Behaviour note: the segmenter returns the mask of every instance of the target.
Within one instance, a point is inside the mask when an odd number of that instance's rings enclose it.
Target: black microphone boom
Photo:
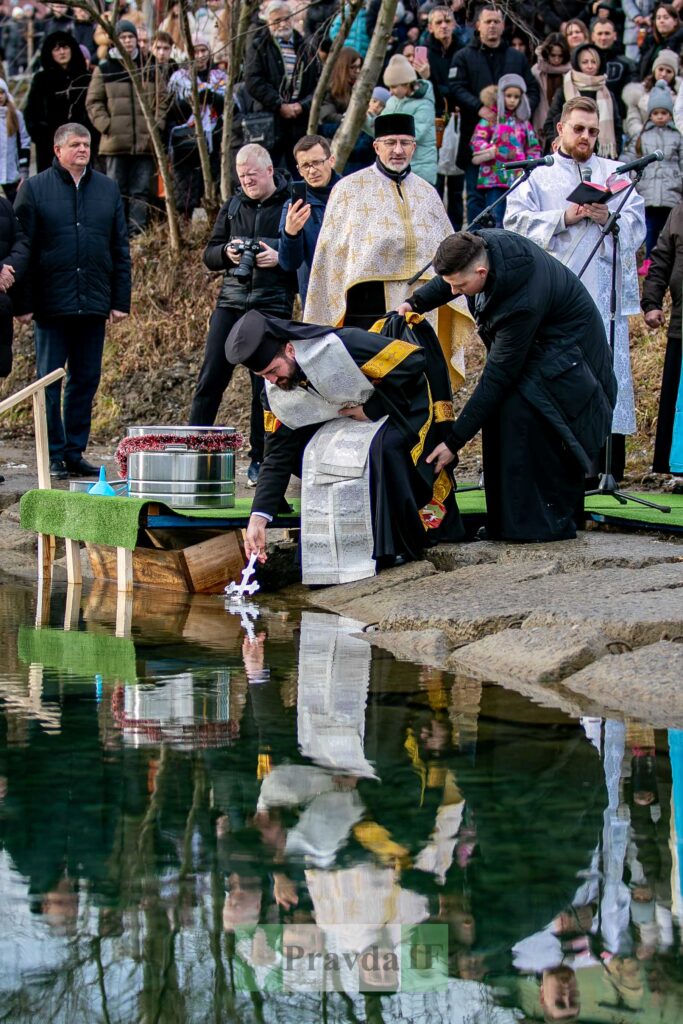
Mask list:
[[[653,162],[658,162],[664,160],[664,155],[661,150],[657,150],[652,153],[639,159],[630,162],[622,165],[616,168],[616,173],[622,173],[632,171],[640,171]]]
[[[514,161],[503,163],[502,165],[506,170],[523,169],[533,169],[542,166],[551,166],[554,162],[554,157],[549,155],[541,158],[525,160]]]

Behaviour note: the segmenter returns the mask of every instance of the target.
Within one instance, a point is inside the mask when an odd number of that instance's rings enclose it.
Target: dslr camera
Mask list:
[[[240,263],[228,272],[243,284],[250,279],[255,265],[256,256],[262,251],[260,241],[253,239],[246,240],[230,243],[235,250],[240,254]]]

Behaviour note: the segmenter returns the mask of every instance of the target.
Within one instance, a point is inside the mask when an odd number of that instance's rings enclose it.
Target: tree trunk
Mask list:
[[[177,212],[175,207],[173,183],[168,159],[158,126],[155,112],[151,107],[144,92],[143,81],[139,69],[118,41],[118,36],[115,31],[115,21],[110,22],[101,14],[96,0],[65,0],[66,6],[71,9],[77,8],[87,11],[94,22],[102,28],[118,51],[121,59],[121,63],[128,73],[142,110],[144,119],[151,138],[154,154],[165,191],[165,202],[170,248],[173,253],[180,253],[181,237]],[[112,12],[112,17],[117,17],[118,2]]]
[[[341,174],[355,145],[367,115],[367,110],[373,90],[377,83],[386,54],[387,45],[390,39],[398,0],[382,0],[379,13],[368,51],[359,77],[354,87],[345,117],[332,142],[332,149],[336,158],[335,169]]]
[[[231,143],[234,120],[234,108],[233,93],[241,71],[246,43],[246,37],[251,16],[258,5],[258,0],[247,0],[241,3],[237,0],[224,0],[224,15],[228,27],[227,60],[227,77],[223,121],[221,164],[221,200],[226,203],[232,193],[232,160]]]
[[[187,9],[185,2],[181,2],[179,6],[181,35],[188,58],[188,68],[191,86],[191,95],[190,100],[195,123],[195,129],[204,189],[203,202],[210,223],[214,221],[218,210],[218,206],[215,183],[213,179],[207,141],[202,126],[202,113],[197,78],[194,45],[192,41]]]
[[[363,0],[348,0],[348,6],[342,3],[342,19],[339,32],[334,41],[324,65],[313,95],[307,128],[307,134],[317,134],[321,108],[336,61],[353,24],[363,5]]]

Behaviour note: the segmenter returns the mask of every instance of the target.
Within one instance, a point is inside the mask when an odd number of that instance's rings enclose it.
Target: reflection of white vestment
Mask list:
[[[363,422],[340,417],[339,408],[364,404],[375,389],[360,370],[338,336],[332,332],[319,338],[294,342],[297,363],[306,377],[309,387],[284,391],[269,383],[265,384],[269,405],[276,418],[292,429],[316,423],[323,424],[306,446],[303,463],[301,505],[302,580],[306,584],[336,584],[356,581],[375,575],[369,469],[369,450],[373,439],[386,420]]]
[[[554,166],[537,168],[526,182],[509,195],[507,201],[504,226],[532,240],[578,274],[600,236],[600,226],[589,220],[565,228],[564,213],[569,207],[566,198],[580,181],[579,167],[590,169],[592,182],[603,185],[618,166],[618,162],[594,156],[583,165],[556,153]],[[629,434],[635,432],[635,407],[630,365],[628,316],[640,313],[639,293],[636,266],[636,252],[645,239],[644,202],[635,190],[628,199],[619,219],[620,232],[617,271],[617,314],[616,318],[614,368],[618,384],[618,393],[612,428],[614,433]],[[612,235],[603,242],[581,279],[601,312],[609,340],[609,306],[611,285]],[[620,200],[616,198],[609,202],[609,209],[614,211]]]

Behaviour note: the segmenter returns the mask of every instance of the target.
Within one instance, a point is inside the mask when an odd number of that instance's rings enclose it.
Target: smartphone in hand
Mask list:
[[[428,52],[426,46],[415,46],[414,51],[414,61],[416,65],[420,66],[428,62]]]
[[[291,186],[292,200],[292,205],[298,200],[302,200],[305,204],[307,201],[307,184],[303,181],[294,181]]]

